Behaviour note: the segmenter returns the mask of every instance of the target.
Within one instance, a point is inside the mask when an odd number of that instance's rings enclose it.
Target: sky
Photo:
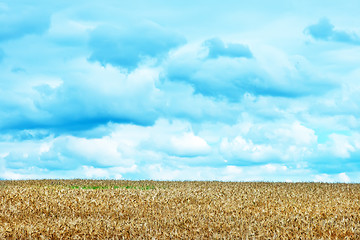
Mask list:
[[[271,181],[360,182],[360,16],[360,3],[356,0],[337,1],[333,0],[305,1],[286,0],[222,1],[180,1],[140,0],[126,1],[104,0],[52,1],[0,0],[0,179],[85,178],[103,179],[202,180],[237,181]]]

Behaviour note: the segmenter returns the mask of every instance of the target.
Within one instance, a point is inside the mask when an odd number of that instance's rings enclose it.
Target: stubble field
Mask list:
[[[0,181],[0,239],[7,239],[360,239],[360,184],[291,183],[275,183],[253,182],[246,183],[224,182],[170,182],[148,181],[82,180],[34,180],[30,181]]]

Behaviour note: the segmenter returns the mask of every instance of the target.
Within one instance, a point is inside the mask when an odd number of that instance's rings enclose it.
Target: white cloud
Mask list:
[[[80,176],[93,179],[93,178],[104,179],[115,179],[119,180],[120,179],[124,179],[123,175],[121,174],[134,172],[138,169],[136,165],[134,165],[128,168],[121,167],[101,168],[96,168],[92,166],[87,166],[85,165],[80,168],[76,170],[78,176]]]
[[[196,156],[209,154],[211,150],[210,146],[209,146],[205,140],[198,136],[194,136],[194,134],[190,132],[187,132],[183,134],[184,135],[171,137],[170,141],[171,143],[174,154],[181,156]]]
[[[351,181],[350,177],[345,173],[343,172],[344,173],[336,174],[321,174],[315,175],[314,181],[317,182],[329,182],[333,183],[337,182],[346,183],[350,183]]]
[[[358,61],[359,50],[354,45],[340,44],[339,33],[346,33],[343,37],[352,37],[347,33],[357,33],[360,21],[353,1],[344,7],[346,13],[339,13],[337,4],[331,2],[325,10],[320,3],[311,3],[314,14],[308,14],[309,3],[286,3],[279,1],[259,4],[238,2],[227,5],[209,2],[200,22],[198,12],[201,3],[195,5],[190,9],[173,2],[155,3],[123,3],[100,4],[88,0],[84,11],[83,1],[55,3],[44,1],[37,5],[19,0],[0,4],[0,21],[5,27],[0,29],[0,178],[70,177],[157,178],[162,179],[293,180],[358,181],[360,140],[358,113],[360,108],[359,66]],[[304,34],[302,29],[318,20],[318,14],[326,16],[344,31],[333,29],[329,37],[338,42],[311,41]],[[232,23],[245,21],[251,23],[241,26]],[[188,18],[179,20],[183,14]]]
[[[331,149],[335,156],[343,158],[347,158],[350,157],[350,153],[355,151],[355,149],[353,145],[348,141],[348,137],[346,136],[336,134],[332,134],[328,137],[331,139],[332,143]]]
[[[25,175],[12,172],[14,171],[8,171],[6,170],[1,173],[3,174],[0,174],[0,178],[12,180],[19,180],[26,179],[30,179],[29,175]]]
[[[102,165],[107,166],[128,165],[133,163],[127,159],[123,159],[122,154],[118,150],[118,142],[114,141],[108,137],[106,137],[99,139],[89,139],[69,137],[65,140],[67,141],[66,146],[69,151],[76,156],[80,158],[82,157],[98,163]]]
[[[334,182],[334,181],[330,176],[329,174],[317,174],[319,175],[315,175],[314,181],[317,182]]]
[[[360,150],[360,134],[354,133],[355,134],[349,136],[347,135],[333,133],[328,136],[328,141],[324,144],[320,144],[319,146],[319,150],[323,152],[328,152],[332,153],[333,156],[344,159],[350,158],[352,153],[354,153]]]
[[[220,145],[220,151],[226,156],[230,158],[239,159],[247,161],[248,160],[257,162],[258,161],[262,161],[271,159],[277,155],[276,151],[269,145],[259,144],[255,144],[250,140],[245,140],[242,136],[238,136],[231,141],[227,138],[223,138]]]
[[[272,138],[275,138],[277,141],[282,142],[289,144],[290,143],[294,144],[298,146],[310,145],[316,144],[317,140],[317,136],[315,135],[315,131],[304,126],[303,126],[298,122],[294,122],[294,123],[286,128],[281,127],[277,129],[274,129]]]
[[[175,168],[164,167],[159,164],[155,164],[147,167],[150,179],[167,180],[208,180],[231,181],[283,181],[291,179],[293,182],[304,181],[312,181],[311,177],[312,173],[310,171],[289,169],[284,165],[274,164],[270,164],[255,166],[238,166],[230,165],[222,167],[211,167],[207,166],[203,167],[199,167],[179,166]]]
[[[287,167],[285,166],[281,166],[273,164],[267,164],[260,167],[266,171],[266,172],[270,172],[273,173],[279,171],[286,171],[287,169]]]
[[[225,174],[228,175],[240,175],[244,173],[242,172],[244,172],[242,167],[233,166],[229,165],[230,166],[226,166],[225,170]]]
[[[82,166],[83,170],[86,177],[87,178],[107,178],[108,176],[108,172],[106,170],[98,168],[94,168],[93,166]]]
[[[341,173],[340,172],[339,177],[340,182],[349,183],[350,181],[349,175],[348,177],[346,173]]]

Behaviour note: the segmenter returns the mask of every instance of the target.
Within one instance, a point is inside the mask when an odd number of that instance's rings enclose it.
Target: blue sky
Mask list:
[[[69,178],[95,178],[183,180],[360,182],[360,66],[360,4],[356,1],[293,1],[289,0],[261,1],[121,1],[0,1],[0,179]]]

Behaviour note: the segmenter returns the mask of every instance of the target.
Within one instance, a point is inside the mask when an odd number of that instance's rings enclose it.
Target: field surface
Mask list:
[[[223,182],[169,182],[147,181],[79,180],[34,180],[32,181],[0,181],[0,239],[360,239],[360,184],[291,183],[269,183],[255,182],[245,183]]]

